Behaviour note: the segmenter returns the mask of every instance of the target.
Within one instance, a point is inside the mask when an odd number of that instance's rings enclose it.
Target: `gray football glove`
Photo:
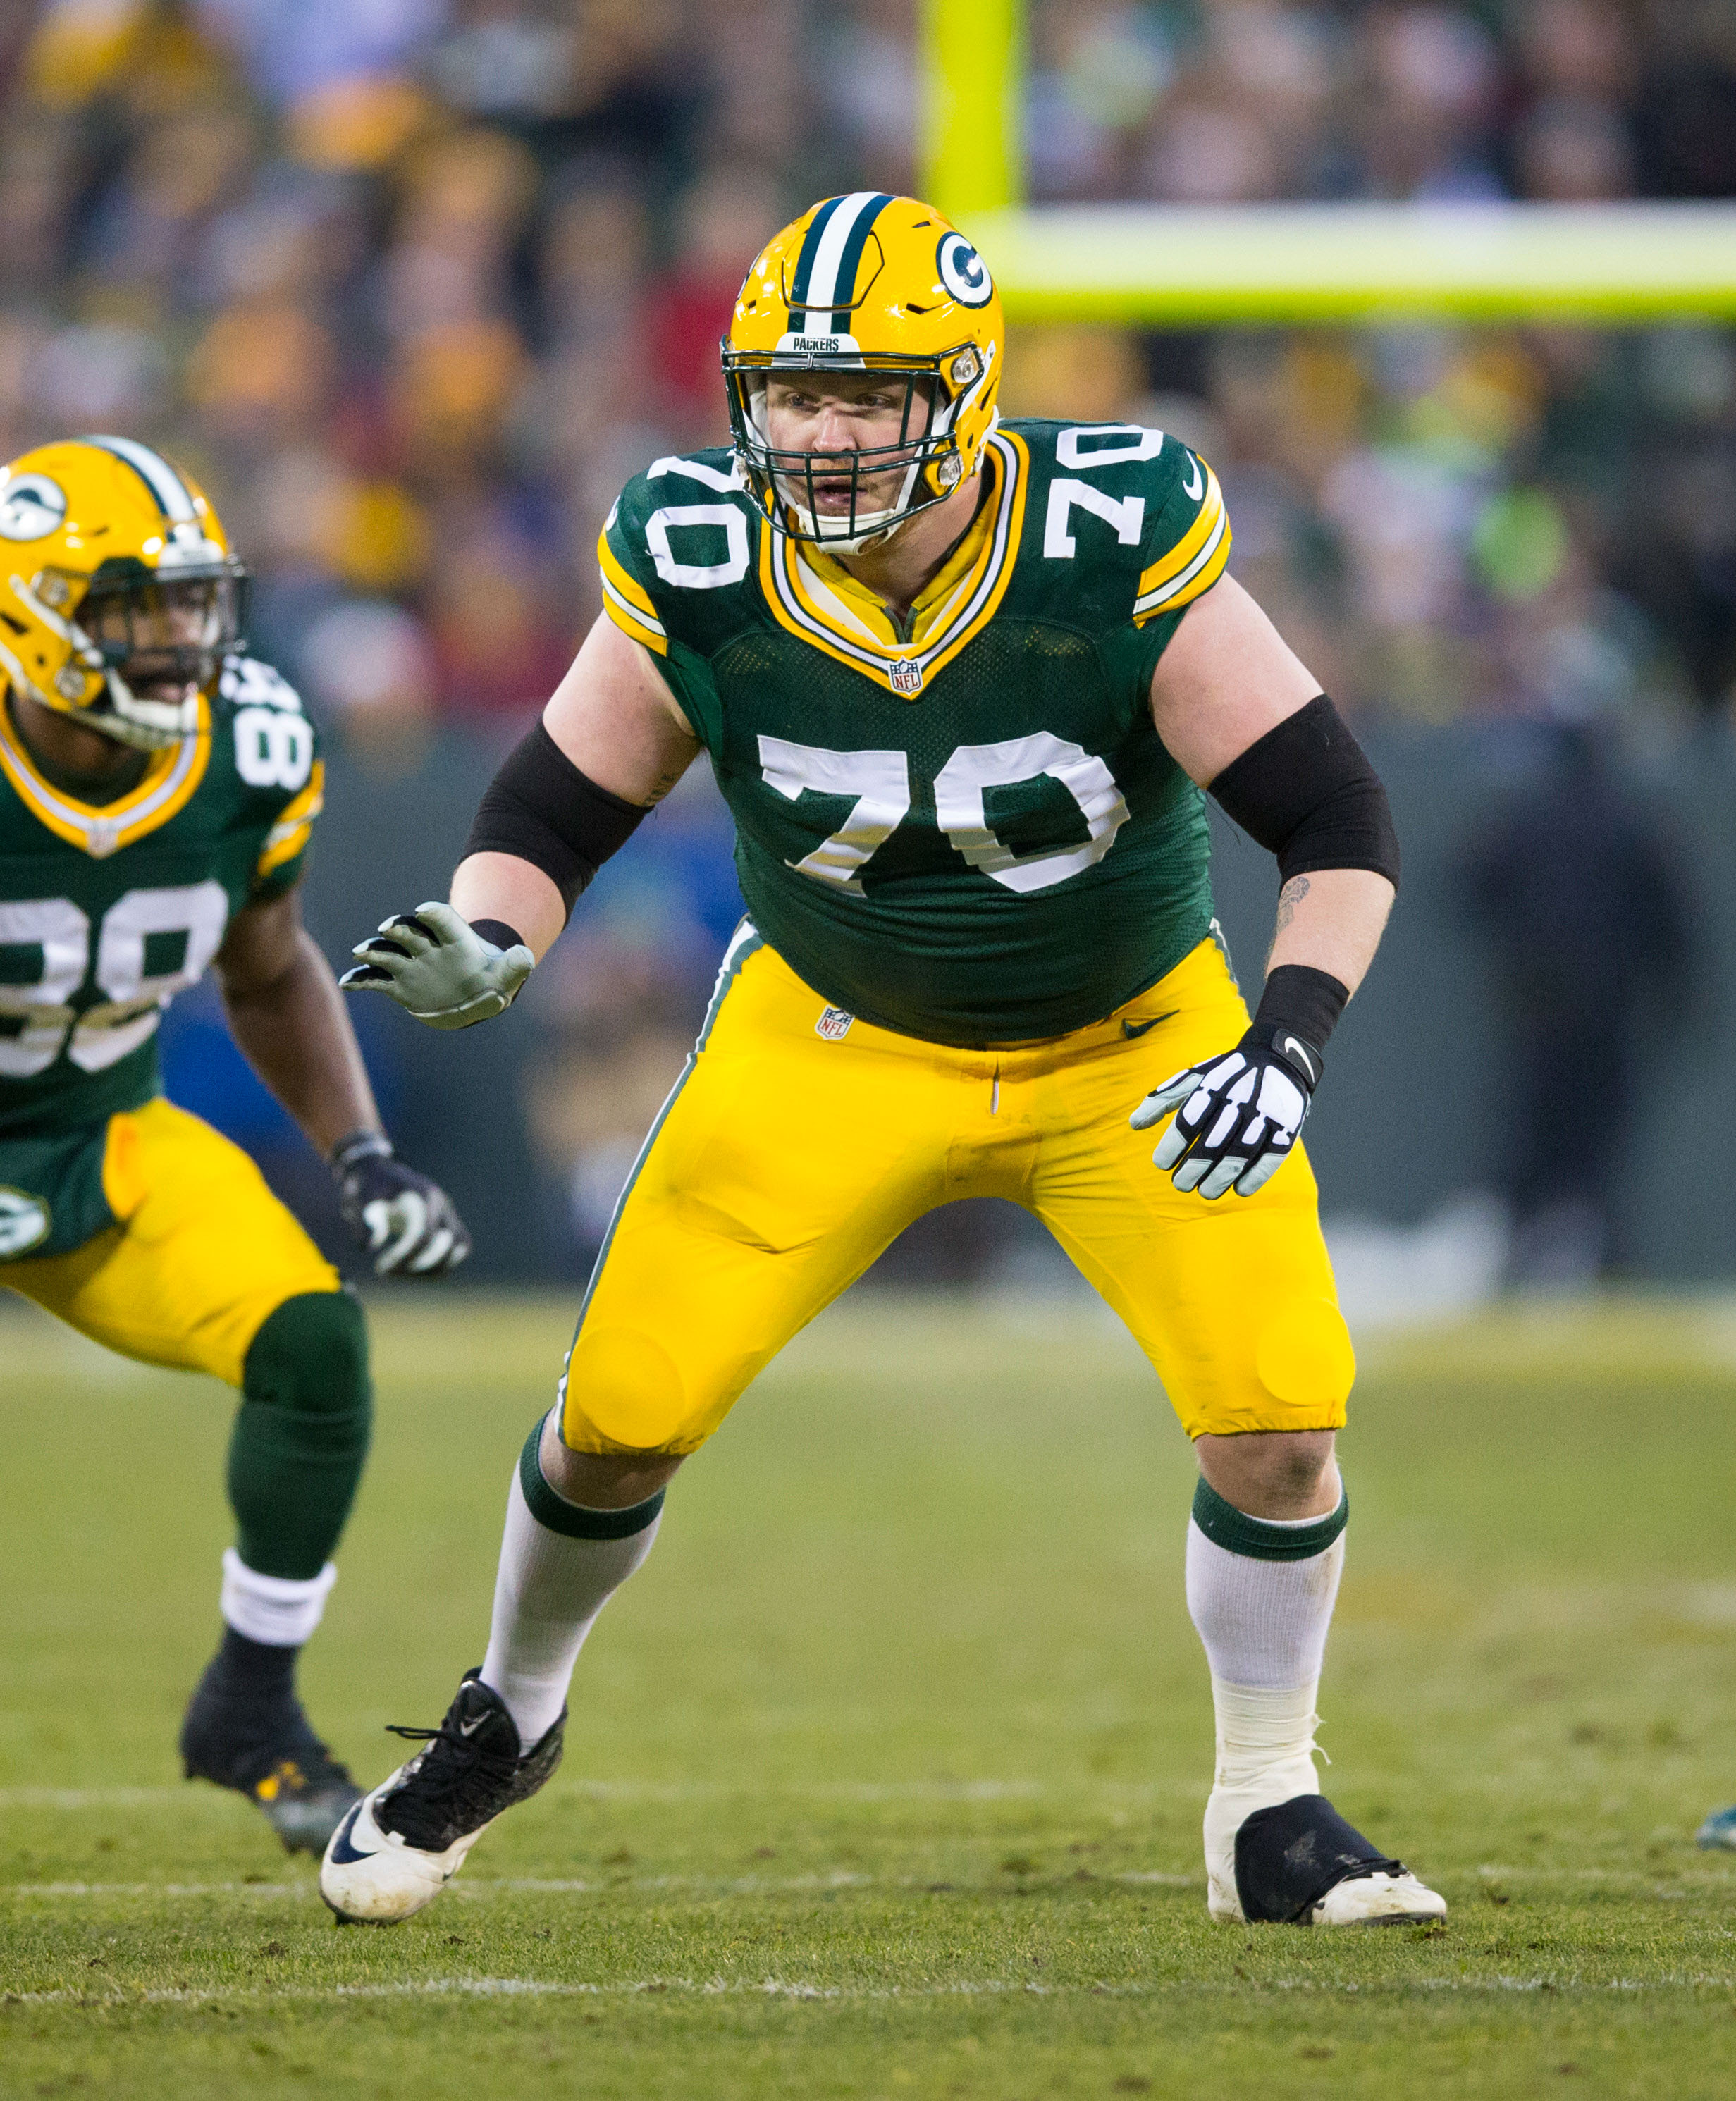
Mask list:
[[[1152,1156],[1157,1168],[1171,1172],[1176,1188],[1214,1201],[1232,1189],[1244,1198],[1254,1195],[1286,1160],[1298,1138],[1323,1064],[1320,1052],[1289,1033],[1256,1024],[1233,1050],[1176,1074],[1145,1098],[1129,1119],[1133,1129],[1145,1130],[1174,1111],[1174,1119]]]
[[[353,948],[358,963],[338,980],[344,990],[376,989],[384,991],[415,1018],[439,1030],[458,1029],[497,1015],[510,1006],[535,966],[529,948],[521,944],[504,951],[482,936],[449,905],[432,901],[383,922],[378,933]]]

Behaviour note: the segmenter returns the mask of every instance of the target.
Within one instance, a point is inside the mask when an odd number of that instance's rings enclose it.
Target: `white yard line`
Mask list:
[[[569,1782],[549,1791],[549,1799],[582,1798],[671,1803],[760,1798],[872,1802],[902,1800],[972,1802],[1025,1799],[1056,1792],[1035,1780],[981,1779],[952,1780],[795,1782],[741,1785],[697,1781],[582,1780]],[[223,1798],[218,1789],[190,1789],[181,1787],[124,1787],[76,1789],[28,1787],[0,1789],[0,1808],[70,1811],[215,1803]],[[1118,1799],[1154,1798],[1160,1789],[1136,1782],[1127,1786],[1096,1783],[1062,1791],[1074,1798],[1103,1794]]]
[[[873,1887],[924,1891],[936,1888],[927,1878],[911,1876],[882,1878],[853,1871],[838,1870],[782,1878],[755,1875],[730,1877],[676,1874],[575,1878],[472,1877],[454,1884],[451,1894],[475,1899],[504,1892],[564,1895],[606,1894],[621,1891],[684,1891],[697,1894],[749,1895],[817,1892]],[[126,1897],[191,1899],[229,1896],[276,1898],[313,1896],[317,1887],[311,1878],[304,1882],[277,1882],[228,1881],[193,1883],[104,1882],[73,1881],[9,1884],[0,1882],[0,1899],[105,1899]],[[1106,1883],[1193,1887],[1203,1878],[1162,1871],[1130,1871],[1093,1878]],[[1010,1881],[971,1886],[979,1889],[1014,1886]]]
[[[456,1977],[328,1986],[162,1988],[96,1993],[65,1989],[0,1993],[0,2006],[68,2005],[85,2008],[162,2005],[323,2003],[439,1997],[620,1998],[665,1994],[697,1997],[761,1997],[839,2004],[935,2001],[982,1996],[1245,1998],[1251,1991],[1289,1992],[1324,1998],[1402,1997],[1415,1991],[1480,1996],[1545,1993],[1580,1996],[1654,1996],[1736,1989],[1736,1978],[1697,1974],[1589,1981],[1570,1975],[1430,1978],[1371,1984],[1323,1983],[1318,1979],[1158,1982],[1131,1981],[1052,1985],[1021,1979],[993,1978],[912,1986],[836,1985],[771,1978],[755,1982],[665,1977],[608,1983],[498,1977]]]

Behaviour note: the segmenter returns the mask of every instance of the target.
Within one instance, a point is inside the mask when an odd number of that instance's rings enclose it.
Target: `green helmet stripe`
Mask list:
[[[175,470],[161,455],[134,440],[109,436],[95,436],[82,440],[109,453],[134,469],[148,487],[162,514],[176,524],[193,521],[197,515],[190,493]]]

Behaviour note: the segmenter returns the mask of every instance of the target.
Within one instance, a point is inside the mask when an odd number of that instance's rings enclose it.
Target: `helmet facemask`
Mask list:
[[[59,710],[118,741],[148,751],[168,748],[197,730],[200,697],[213,690],[228,656],[245,646],[250,577],[241,564],[206,542],[199,552],[215,557],[150,568],[130,559],[104,563],[91,580],[51,570],[34,580],[32,610],[62,632],[73,652],[56,681]]]
[[[960,408],[987,379],[986,361],[968,344],[933,357],[897,359],[834,354],[820,359],[781,352],[771,356],[733,351],[726,343],[722,347],[733,437],[743,475],[775,529],[839,552],[857,552],[896,532],[919,511],[950,495],[965,477],[955,427]],[[892,442],[832,452],[776,447],[770,443],[767,413],[768,383],[830,373],[873,378],[901,394],[898,439]],[[873,484],[898,475],[890,502]]]

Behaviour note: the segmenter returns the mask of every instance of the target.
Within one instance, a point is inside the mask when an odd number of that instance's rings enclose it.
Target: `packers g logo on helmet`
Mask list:
[[[0,537],[18,542],[39,539],[56,530],[66,517],[67,502],[65,492],[46,475],[28,472],[7,481],[0,494]]]
[[[139,749],[159,750],[178,742],[197,728],[199,695],[211,689],[226,656],[242,646],[247,578],[202,491],[159,454],[131,439],[102,436],[41,446],[0,470],[0,676],[24,697]]]
[[[721,353],[734,444],[743,476],[773,526],[796,537],[850,549],[892,531],[920,509],[941,500],[977,471],[994,425],[1004,334],[1000,303],[987,266],[963,235],[918,199],[859,192],[823,201],[773,238],[749,268]],[[765,389],[770,375],[829,371],[883,375],[903,390],[899,440],[840,456],[776,449],[768,442]],[[829,484],[848,474],[852,493],[848,513],[822,515],[815,490],[816,461]],[[858,501],[866,483],[903,469],[903,478],[892,503]]]

